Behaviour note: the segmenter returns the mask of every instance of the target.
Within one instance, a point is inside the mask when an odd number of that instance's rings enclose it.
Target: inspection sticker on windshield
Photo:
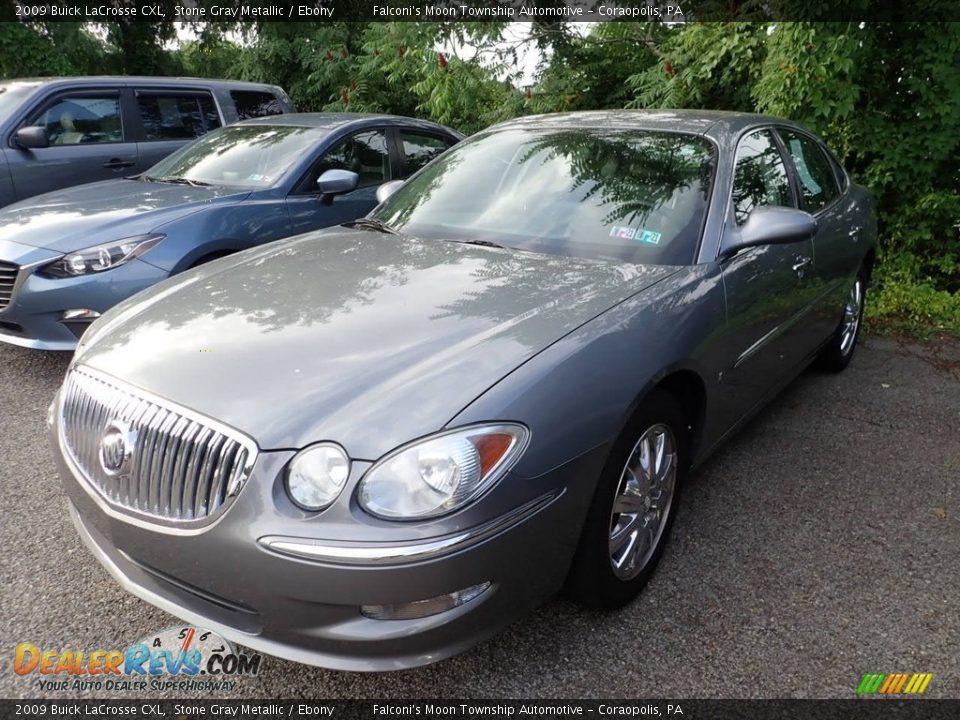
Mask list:
[[[623,226],[613,226],[609,236],[624,239],[630,239],[649,244],[657,245],[660,243],[661,233],[656,232],[639,228],[634,228]]]

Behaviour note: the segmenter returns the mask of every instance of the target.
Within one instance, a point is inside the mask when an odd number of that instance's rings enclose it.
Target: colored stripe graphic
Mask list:
[[[931,673],[869,673],[864,675],[856,690],[857,694],[923,694],[933,677]]]

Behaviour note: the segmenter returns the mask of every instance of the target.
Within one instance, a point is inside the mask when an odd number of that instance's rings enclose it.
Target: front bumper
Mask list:
[[[73,278],[47,278],[35,273],[38,268],[59,258],[61,254],[48,250],[20,245],[9,241],[0,241],[0,259],[17,264],[20,268],[10,303],[0,310],[0,342],[35,349],[55,351],[74,351],[87,322],[64,322],[64,314],[70,310],[86,309],[101,313],[134,294],[168,277],[169,273],[138,259],[103,273]]]
[[[565,581],[592,488],[585,482],[597,460],[591,453],[539,478],[522,481],[537,491],[532,500],[484,524],[436,537],[425,524],[407,525],[407,542],[363,542],[355,527],[348,533],[337,522],[325,523],[322,518],[291,518],[276,503],[277,478],[292,452],[261,453],[246,485],[219,519],[201,532],[179,533],[143,525],[105,507],[64,458],[54,431],[54,442],[72,517],[84,542],[123,588],[170,613],[252,649],[294,661],[336,669],[372,671],[402,669],[435,662],[468,649],[555,594]],[[389,605],[426,599],[489,582],[491,587],[476,599],[451,610],[415,620],[376,620],[360,614],[362,605]],[[296,539],[296,549],[268,549],[268,542],[279,537]],[[357,476],[370,466],[357,463]]]

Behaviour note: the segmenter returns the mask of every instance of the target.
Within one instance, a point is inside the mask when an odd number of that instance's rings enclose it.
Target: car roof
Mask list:
[[[164,76],[125,76],[104,75],[100,76],[43,77],[25,78],[12,78],[2,81],[3,85],[21,84],[38,86],[59,84],[72,85],[84,85],[100,83],[168,86],[175,85],[205,87],[240,88],[273,88],[278,87],[265,83],[257,83],[244,81],[190,77]]]
[[[715,137],[738,134],[744,129],[755,125],[772,123],[794,125],[790,121],[772,116],[752,113],[725,111],[682,109],[659,109],[655,110],[620,110],[575,112],[528,116],[515,119],[493,126],[498,129],[518,128],[533,129],[594,129],[598,128],[624,130],[631,129],[673,131],[704,135]]]
[[[380,124],[393,125],[401,124],[410,125],[436,130],[441,130],[462,137],[460,134],[445,127],[429,121],[406,117],[387,114],[334,112],[325,113],[288,113],[280,115],[272,115],[253,118],[236,123],[236,125],[263,125],[304,127],[317,128],[329,130],[350,124],[365,125],[376,125]]]

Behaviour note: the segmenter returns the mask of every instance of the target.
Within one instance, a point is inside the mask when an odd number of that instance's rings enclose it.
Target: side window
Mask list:
[[[389,155],[385,132],[381,130],[359,132],[343,140],[328,151],[321,159],[313,178],[313,183],[325,171],[331,169],[342,169],[356,172],[360,177],[359,187],[378,185],[390,179],[390,166]]]
[[[404,177],[411,175],[419,170],[425,165],[453,145],[455,141],[434,136],[422,134],[407,130],[400,130],[400,136],[404,160]]]
[[[793,207],[793,201],[789,183],[789,179],[782,157],[770,132],[765,130],[748,135],[741,140],[736,153],[732,200],[737,225],[742,225],[754,209],[764,206],[776,206]]]
[[[209,95],[151,95],[137,96],[137,103],[145,134],[146,140],[160,140],[193,139],[212,129],[220,127],[220,120],[212,99]]]
[[[843,168],[832,152],[828,151],[827,154],[828,159],[834,171],[835,176],[839,184],[841,193],[845,192],[848,184],[845,172]]]
[[[800,185],[803,208],[811,213],[815,213],[834,200],[839,194],[832,168],[824,152],[812,138],[789,130],[780,130],[781,135],[795,166]]]
[[[230,94],[240,120],[280,114],[285,111],[279,99],[271,93],[260,91],[233,90]]]
[[[122,142],[123,136],[119,98],[116,94],[100,96],[85,96],[63,97],[26,124],[47,127],[51,146]]]

